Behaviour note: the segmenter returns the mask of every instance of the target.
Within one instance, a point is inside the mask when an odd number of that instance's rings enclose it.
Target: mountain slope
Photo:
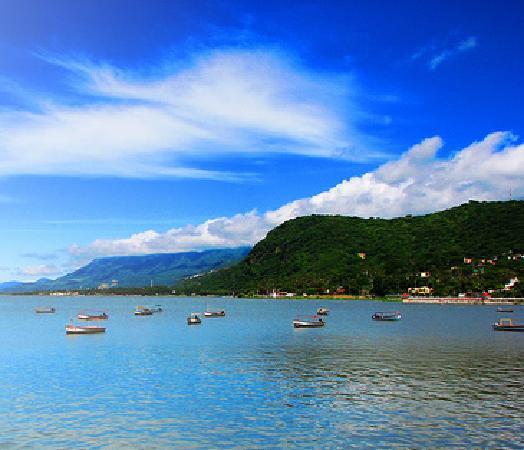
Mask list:
[[[270,232],[267,237],[256,245],[245,259],[234,267],[196,279],[182,282],[176,287],[187,292],[212,292],[216,293],[270,291],[275,289],[318,292],[335,289],[342,285],[347,292],[356,293],[365,291],[377,294],[406,291],[410,287],[428,285],[435,288],[435,293],[447,294],[467,290],[480,290],[499,287],[511,277],[522,274],[524,263],[507,258],[514,252],[524,252],[524,201],[494,202],[470,202],[458,207],[424,216],[389,219],[365,219],[354,217],[328,216],[309,216],[287,221]],[[498,257],[494,264],[480,263],[481,259]],[[464,263],[464,257],[478,258],[471,263]],[[430,277],[421,277],[421,272],[430,272]],[[358,253],[366,253],[364,260]]]
[[[54,280],[40,280],[34,283],[28,283],[9,285],[2,290],[20,292],[25,291],[94,288],[105,282],[109,284],[116,279],[119,287],[140,287],[150,285],[151,281],[156,285],[172,285],[184,277],[219,269],[237,262],[247,255],[249,248],[243,247],[242,248],[210,250],[199,252],[189,252],[169,254],[155,254],[140,256],[130,256],[97,258],[85,266],[71,273]]]

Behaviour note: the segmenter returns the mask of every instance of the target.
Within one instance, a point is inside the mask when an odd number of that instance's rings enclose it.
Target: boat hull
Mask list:
[[[76,326],[67,325],[69,326],[66,326],[66,334],[70,335],[74,334],[76,335],[91,334],[96,334],[105,333],[106,329],[104,327],[88,326],[84,327]]]
[[[108,315],[90,315],[78,314],[77,317],[79,320],[90,321],[102,320],[106,320],[108,319]]]
[[[384,315],[378,314],[373,314],[372,317],[373,320],[378,321],[386,321],[390,322],[393,321],[397,321],[401,320],[401,314]]]
[[[326,323],[322,321],[302,321],[296,320],[294,321],[293,322],[293,327],[296,328],[316,328],[323,327]]]
[[[377,318],[373,317],[372,316],[373,320],[378,321],[398,321],[402,319],[398,318]]]
[[[197,325],[201,324],[201,319],[187,319],[187,324],[190,325]]]
[[[496,331],[503,331],[520,332],[524,332],[524,325],[503,325],[493,324],[493,329]]]
[[[225,312],[223,311],[219,312],[205,312],[204,315],[205,318],[225,317]]]

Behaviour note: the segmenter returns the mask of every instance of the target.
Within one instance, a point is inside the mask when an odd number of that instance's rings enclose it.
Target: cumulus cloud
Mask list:
[[[437,153],[444,146],[441,137],[429,138],[412,147],[398,159],[384,164],[374,171],[348,179],[328,190],[309,198],[300,199],[284,205],[276,210],[259,213],[255,211],[209,220],[201,224],[171,229],[163,233],[151,230],[121,239],[99,239],[86,246],[71,245],[70,252],[75,258],[90,258],[98,256],[173,252],[245,245],[253,245],[265,236],[269,230],[289,219],[310,214],[337,214],[367,217],[393,217],[408,214],[420,214],[448,208],[471,200],[494,200],[507,198],[510,187],[516,197],[524,197],[524,144],[516,145],[516,138],[508,132],[495,132],[455,153],[452,157],[445,159],[439,158]]]
[[[320,157],[350,158],[358,160],[379,156],[371,151],[366,152],[366,138],[357,131],[357,122],[363,118],[354,100],[355,89],[351,78],[346,74],[319,74],[305,68],[285,54],[266,49],[257,51],[217,50],[187,61],[175,61],[149,74],[122,69],[110,65],[48,57],[47,61],[61,68],[74,80],[71,98],[59,103],[43,98],[36,110],[11,109],[0,112],[0,175],[39,174],[43,175],[145,177],[184,177],[225,180],[243,178],[240,174],[198,168],[198,163],[203,158],[231,155],[253,156],[272,153],[289,153]]]

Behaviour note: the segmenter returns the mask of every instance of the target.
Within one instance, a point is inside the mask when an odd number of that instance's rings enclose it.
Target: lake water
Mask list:
[[[500,315],[493,306],[415,305],[363,301],[255,300],[142,297],[0,297],[0,449],[36,447],[61,448],[291,448],[468,447],[524,448],[524,333],[493,332],[491,325]],[[64,325],[82,309],[104,309],[110,314],[105,335],[65,336]],[[292,329],[292,320],[296,314],[311,314],[321,305],[332,310],[323,329]],[[203,319],[200,326],[186,326],[186,317],[191,311],[203,311],[207,307],[226,310],[226,318]],[[374,311],[400,310],[404,317],[399,323],[373,322],[370,317]],[[161,303],[166,311],[149,317],[132,316],[135,305]],[[56,306],[57,314],[34,314],[35,306]],[[518,307],[510,316],[524,318],[524,307]]]

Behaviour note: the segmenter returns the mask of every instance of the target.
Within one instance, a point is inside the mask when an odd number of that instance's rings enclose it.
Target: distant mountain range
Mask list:
[[[172,285],[186,277],[202,274],[232,265],[245,257],[249,252],[250,248],[246,247],[210,250],[198,252],[155,254],[140,256],[105,257],[95,259],[85,266],[73,272],[53,280],[46,278],[30,283],[26,283],[14,281],[0,283],[0,292],[26,292],[56,290],[96,288],[101,285],[124,287],[138,287],[149,286],[151,282],[155,285]]]

